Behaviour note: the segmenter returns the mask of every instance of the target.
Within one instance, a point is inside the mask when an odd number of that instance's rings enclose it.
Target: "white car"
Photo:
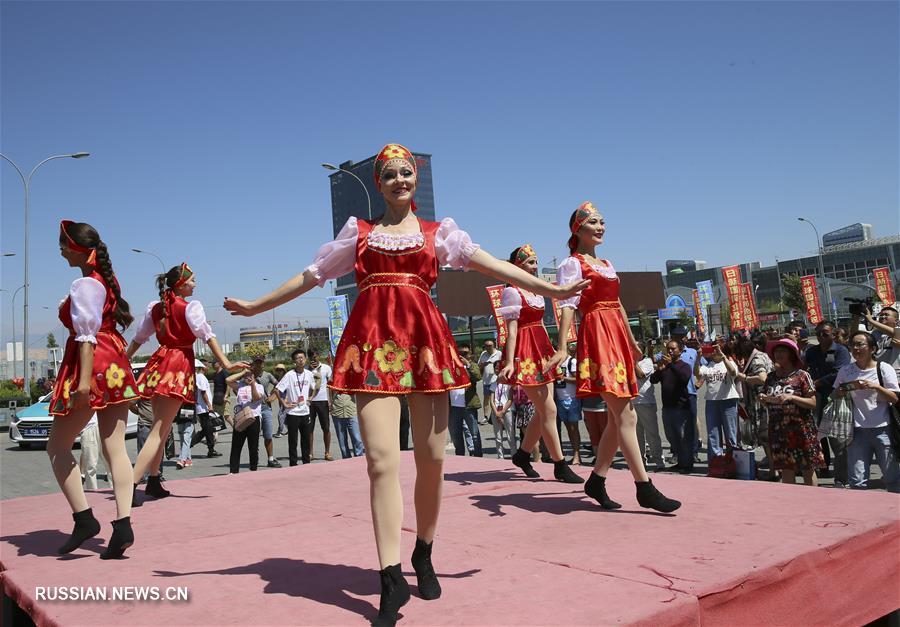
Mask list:
[[[38,402],[26,407],[17,408],[10,423],[9,430],[10,439],[24,449],[30,448],[34,444],[47,444],[55,416],[49,415],[49,409],[52,393],[40,398]],[[126,437],[136,436],[138,425],[138,416],[129,410],[126,425]],[[136,379],[145,364],[133,365],[132,369]],[[76,438],[75,443],[80,443],[80,435]]]

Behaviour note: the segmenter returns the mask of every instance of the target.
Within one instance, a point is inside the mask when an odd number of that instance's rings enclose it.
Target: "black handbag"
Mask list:
[[[897,403],[889,404],[888,420],[889,418],[888,431],[890,441],[896,455],[900,455],[900,406],[900,398]],[[884,387],[883,376],[881,370],[881,366],[883,362],[877,362],[876,369],[879,382],[879,386]]]

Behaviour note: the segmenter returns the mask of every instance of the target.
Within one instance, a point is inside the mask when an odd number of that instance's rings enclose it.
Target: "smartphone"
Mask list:
[[[701,347],[703,356],[708,357],[714,355],[716,347],[712,344],[703,344]]]
[[[845,382],[847,383],[842,383],[839,387],[840,390],[847,392],[851,391],[856,390],[856,384],[853,382]]]

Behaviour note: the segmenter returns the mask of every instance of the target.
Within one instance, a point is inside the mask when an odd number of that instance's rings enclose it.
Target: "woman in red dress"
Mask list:
[[[107,548],[101,555],[102,559],[119,558],[134,540],[130,522],[131,496],[128,488],[131,469],[124,438],[129,401],[136,399],[136,386],[125,350],[125,341],[115,326],[127,327],[133,320],[128,303],[123,299],[104,243],[95,229],[88,224],[63,220],[60,225],[60,252],[69,265],[80,269],[83,276],[72,283],[68,296],[60,305],[59,318],[69,333],[50,405],[50,412],[54,419],[47,447],[55,477],[71,507],[75,524],[71,536],[59,550],[61,554],[73,552],[86,540],[98,534],[101,528],[86,501],[78,465],[72,454],[74,441],[96,411],[103,452],[112,477],[118,518],[112,522],[113,532]]]
[[[502,358],[504,363],[499,379],[521,385],[535,409],[536,419],[530,420],[520,447],[512,457],[513,463],[522,469],[529,478],[536,478],[540,476],[531,464],[531,452],[542,435],[554,465],[554,475],[557,480],[567,483],[584,483],[583,479],[571,470],[565,462],[556,426],[557,412],[553,392],[553,382],[558,378],[554,349],[543,323],[544,309],[544,297],[519,288],[508,286],[501,293],[501,306],[497,312],[507,321],[508,335]],[[510,256],[510,262],[532,275],[537,275],[538,259],[533,248],[529,243],[515,249]]]
[[[619,299],[619,279],[611,263],[595,257],[595,247],[602,244],[606,226],[604,219],[591,202],[584,202],[572,215],[569,223],[571,235],[568,243],[571,255],[559,266],[558,279],[560,283],[587,278],[591,284],[579,295],[559,304],[562,310],[557,354],[561,360],[566,353],[565,340],[577,307],[581,315],[577,347],[578,370],[576,392],[579,398],[600,397],[605,401],[612,421],[603,432],[598,448],[594,469],[584,488],[586,494],[597,500],[604,509],[619,509],[621,505],[610,499],[606,492],[605,481],[617,448],[621,448],[635,481],[638,504],[664,512],[675,511],[681,503],[667,498],[658,491],[646,473],[636,433],[637,418],[631,400],[639,394],[634,364],[643,354],[631,331],[626,313]]]
[[[334,378],[329,387],[337,392],[356,394],[360,427],[365,446],[370,484],[370,499],[382,587],[377,625],[394,625],[399,608],[409,600],[409,588],[402,576],[399,563],[403,507],[399,477],[400,451],[398,437],[402,395],[407,397],[415,445],[417,538],[412,558],[421,597],[436,600],[442,592],[431,562],[432,544],[437,525],[443,480],[442,464],[447,435],[449,390],[467,387],[470,383],[446,322],[430,295],[440,267],[472,268],[540,294],[557,297],[572,295],[583,285],[555,287],[484,252],[449,217],[437,223],[417,218],[413,199],[417,182],[416,158],[403,146],[389,143],[375,158],[375,181],[388,209],[381,218],[370,221],[351,217],[336,238],[319,249],[313,264],[276,290],[254,301],[226,298],[224,306],[236,315],[252,316],[281,305],[319,285],[355,270],[359,294],[339,344],[335,359]]]
[[[147,439],[135,462],[133,473],[134,507],[142,504],[137,498],[137,485],[145,473],[149,472],[144,494],[162,499],[171,493],[162,487],[159,477],[159,469],[165,442],[174,419],[183,403],[195,404],[195,362],[193,344],[196,338],[206,342],[214,356],[225,369],[230,371],[250,367],[245,362],[231,363],[220,349],[216,337],[206,319],[202,304],[196,300],[189,302],[184,299],[192,295],[196,287],[196,275],[185,262],[156,277],[160,300],[150,302],[127,353],[129,358],[155,333],[160,346],[149,359],[137,382],[137,389],[142,398],[151,399],[154,419]]]

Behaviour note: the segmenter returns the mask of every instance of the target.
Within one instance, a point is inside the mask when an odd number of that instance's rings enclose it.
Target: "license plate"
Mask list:
[[[24,436],[45,438],[48,437],[48,430],[44,428],[23,428],[21,431]]]

